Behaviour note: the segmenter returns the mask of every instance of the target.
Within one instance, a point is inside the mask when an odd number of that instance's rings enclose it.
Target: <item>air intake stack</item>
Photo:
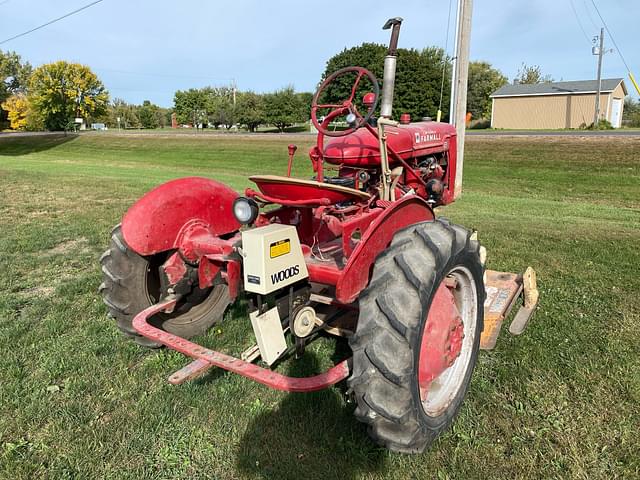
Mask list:
[[[392,114],[397,57],[397,49],[400,27],[403,19],[399,17],[395,17],[388,20],[383,27],[383,30],[392,29],[391,37],[387,54],[384,61],[383,86],[381,105],[381,117],[387,118],[391,118]]]

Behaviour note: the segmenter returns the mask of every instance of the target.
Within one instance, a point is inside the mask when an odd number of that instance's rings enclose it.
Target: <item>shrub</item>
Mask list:
[[[587,128],[587,129],[592,130],[613,130],[614,128],[612,125],[609,121],[605,119],[600,119],[597,124],[591,123]]]
[[[491,120],[482,118],[477,120],[472,120],[469,125],[469,129],[487,129],[491,127]]]

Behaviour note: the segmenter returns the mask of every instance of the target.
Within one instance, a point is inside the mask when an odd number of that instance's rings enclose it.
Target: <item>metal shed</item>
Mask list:
[[[551,129],[576,128],[593,123],[597,88],[597,80],[558,82],[535,84],[511,84],[503,86],[492,94],[492,113],[491,124],[492,128],[518,129]],[[608,120],[616,128],[621,127],[624,99],[628,92],[622,78],[601,80],[600,118]]]

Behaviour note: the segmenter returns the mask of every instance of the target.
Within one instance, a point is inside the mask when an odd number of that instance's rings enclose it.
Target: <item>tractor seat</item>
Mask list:
[[[267,175],[249,176],[250,180],[256,184],[267,200],[273,199],[279,203],[292,205],[297,204],[308,206],[318,206],[328,203],[333,204],[366,200],[370,199],[370,194],[351,188],[339,185],[283,176]]]

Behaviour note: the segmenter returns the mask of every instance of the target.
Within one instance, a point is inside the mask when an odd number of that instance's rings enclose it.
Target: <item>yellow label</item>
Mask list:
[[[270,245],[270,258],[276,258],[283,255],[290,253],[291,248],[289,239],[281,240]]]

